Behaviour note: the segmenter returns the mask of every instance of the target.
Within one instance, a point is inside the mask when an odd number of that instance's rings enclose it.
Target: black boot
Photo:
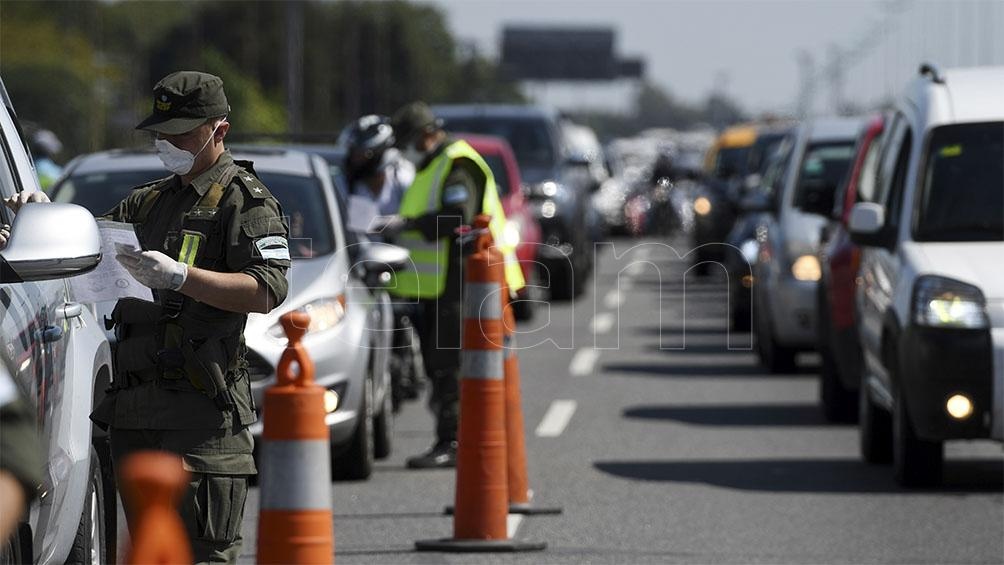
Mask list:
[[[429,450],[425,453],[407,459],[407,467],[413,469],[452,468],[456,466],[457,441],[439,441]]]

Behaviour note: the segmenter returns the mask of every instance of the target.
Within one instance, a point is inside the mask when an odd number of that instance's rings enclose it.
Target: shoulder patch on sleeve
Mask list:
[[[262,199],[272,197],[271,193],[265,185],[253,174],[245,169],[241,168],[238,173],[232,179],[242,186],[250,197],[256,199]]]
[[[442,200],[444,204],[451,205],[461,204],[467,201],[469,197],[469,193],[467,187],[462,184],[453,184],[444,188]]]
[[[255,241],[255,245],[263,259],[286,260],[290,260],[290,256],[288,242],[286,238],[282,236],[268,236]]]

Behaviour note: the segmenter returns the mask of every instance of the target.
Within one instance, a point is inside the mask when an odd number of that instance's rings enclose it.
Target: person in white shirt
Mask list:
[[[364,198],[372,202],[381,216],[393,216],[398,214],[403,194],[415,179],[415,167],[401,156],[400,152],[393,148],[395,138],[388,118],[376,115],[367,115],[358,119],[343,132],[340,142],[346,149],[346,156],[343,166],[349,195]]]

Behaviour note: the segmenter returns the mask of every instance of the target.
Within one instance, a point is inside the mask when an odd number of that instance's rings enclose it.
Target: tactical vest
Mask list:
[[[399,212],[403,218],[415,218],[440,209],[443,186],[456,160],[462,158],[469,159],[480,168],[486,179],[480,212],[491,217],[489,229],[497,246],[505,259],[505,277],[511,293],[525,287],[525,281],[515,253],[515,247],[505,240],[503,235],[507,220],[497,192],[494,176],[486,162],[466,141],[458,140],[448,146],[422,170],[418,172],[414,181],[404,194]],[[409,250],[413,268],[403,269],[393,275],[393,280],[387,287],[392,294],[403,297],[432,299],[440,296],[445,288],[450,255],[449,251],[450,239],[445,237],[429,243],[419,230],[402,231],[395,243]]]
[[[244,348],[243,335],[246,315],[209,308],[189,299],[179,292],[164,289],[156,291],[157,303],[128,298],[120,300],[111,314],[117,338],[115,357],[116,383],[120,389],[157,379],[159,387],[169,390],[202,393],[213,399],[220,411],[236,411],[243,426],[255,421],[253,406],[235,405],[230,386],[242,371],[238,364]],[[224,169],[206,192],[184,215],[179,237],[168,243],[165,251],[187,265],[217,271],[225,259],[226,235],[220,221],[219,203],[226,194],[226,189],[242,169],[236,163]],[[140,232],[160,194],[159,190],[149,189],[132,221]]]

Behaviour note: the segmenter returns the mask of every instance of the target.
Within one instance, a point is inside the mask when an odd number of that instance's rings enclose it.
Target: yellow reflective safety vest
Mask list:
[[[399,214],[405,218],[415,218],[440,209],[443,186],[456,159],[467,158],[480,168],[486,179],[481,209],[481,213],[491,216],[490,231],[497,247],[502,253],[505,260],[505,277],[511,293],[525,287],[525,281],[515,253],[515,246],[505,240],[503,233],[507,222],[491,169],[484,160],[466,141],[458,140],[453,142],[424,168],[418,172],[415,179],[402,198]],[[412,298],[437,298],[445,290],[448,265],[450,259],[449,238],[441,238],[436,241],[426,241],[422,233],[416,230],[402,231],[395,243],[411,251],[411,264],[393,275],[393,280],[388,286],[389,292],[397,296]]]

